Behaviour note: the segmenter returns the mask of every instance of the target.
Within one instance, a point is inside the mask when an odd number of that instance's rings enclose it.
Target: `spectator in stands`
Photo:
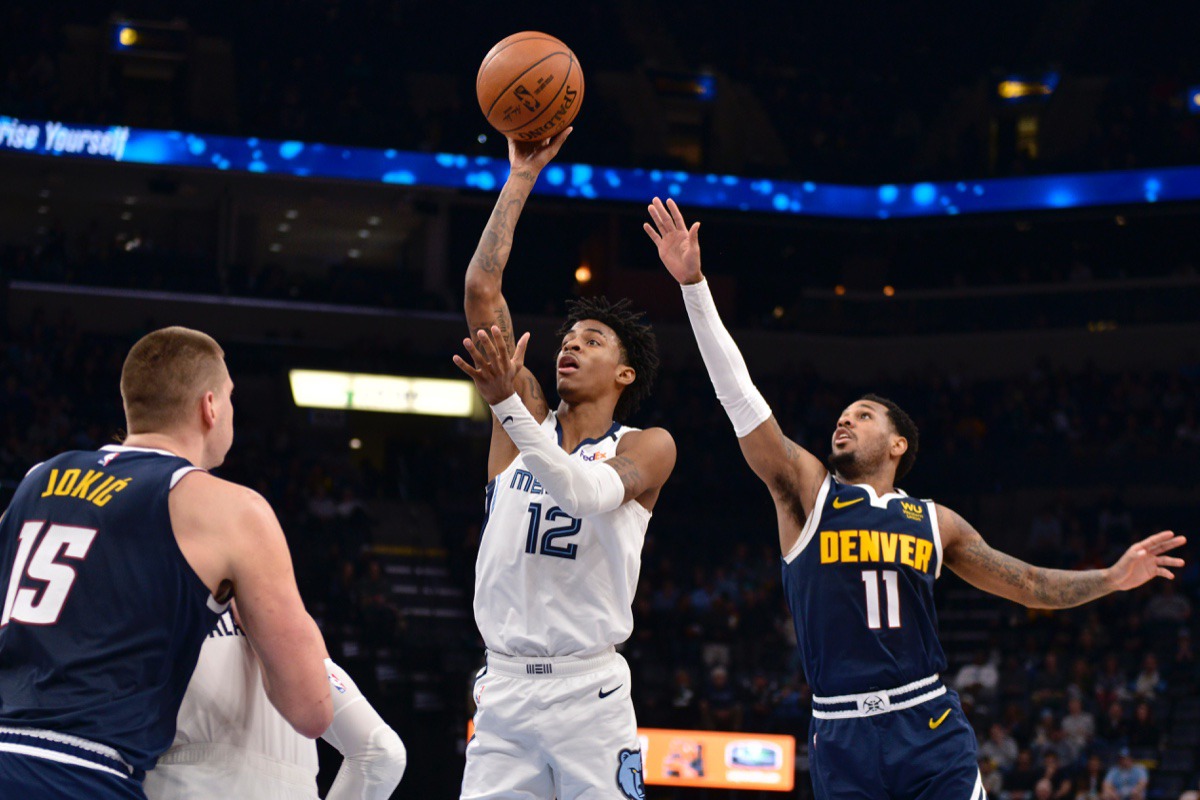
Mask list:
[[[683,729],[696,728],[698,721],[696,694],[692,685],[691,673],[686,669],[678,668],[674,675],[671,705],[671,714],[674,727]]]
[[[1127,687],[1127,677],[1121,668],[1119,656],[1115,653],[1110,652],[1105,656],[1100,673],[1096,678],[1095,687],[1097,701],[1101,707],[1110,708],[1113,702],[1126,699],[1129,695]]]
[[[1057,653],[1049,652],[1044,657],[1042,667],[1033,677],[1031,683],[1032,692],[1031,697],[1034,704],[1041,707],[1049,707],[1060,710],[1065,704],[1067,680],[1061,669]]]
[[[1148,702],[1142,701],[1137,704],[1130,727],[1128,744],[1133,751],[1144,751],[1151,754],[1158,749],[1162,737],[1160,729],[1153,717],[1153,710]]]
[[[1177,636],[1175,653],[1172,659],[1173,669],[1182,672],[1192,671],[1193,675],[1196,671],[1196,658],[1192,646],[1192,637],[1190,629],[1186,627],[1180,627]]]
[[[1133,689],[1135,696],[1144,699],[1151,699],[1166,689],[1166,683],[1159,670],[1157,657],[1151,651],[1143,657],[1141,670],[1134,680]]]
[[[1114,700],[1109,705],[1106,715],[1102,718],[1097,734],[1097,738],[1102,741],[1110,748],[1118,748],[1127,746],[1130,732],[1130,722],[1125,716],[1124,707],[1120,701]]]
[[[979,759],[979,766],[982,785],[988,796],[999,799],[1003,790],[1003,773],[998,769],[995,760],[982,755]]]
[[[1009,800],[1027,800],[1032,796],[1038,782],[1042,777],[1043,772],[1035,765],[1031,751],[1027,749],[1021,749],[1015,762],[1005,777],[1005,797]]]
[[[699,704],[702,724],[705,729],[712,730],[741,731],[744,710],[735,686],[730,682],[727,668],[718,665],[711,670],[709,680]]]
[[[1072,789],[1072,775],[1069,769],[1065,768],[1057,753],[1048,750],[1042,757],[1042,780],[1046,780],[1051,784],[1052,790],[1051,797],[1055,800],[1060,800],[1070,797]]]
[[[359,597],[364,637],[369,644],[376,647],[390,643],[398,626],[398,611],[391,601],[391,590],[390,583],[384,575],[379,561],[373,560],[368,563],[367,574],[359,584]]]
[[[1084,767],[1077,776],[1075,782],[1075,800],[1100,800],[1102,795],[1105,772],[1103,761],[1098,753],[1093,753],[1087,757]]]
[[[1179,624],[1186,623],[1191,616],[1192,608],[1190,600],[1184,595],[1179,593],[1174,581],[1161,581],[1157,591],[1146,604],[1144,614],[1147,621],[1159,621]]]
[[[1015,740],[1001,723],[995,723],[990,726],[988,738],[980,746],[979,750],[980,756],[990,759],[1002,771],[1008,770],[1016,761],[1018,754],[1018,746]]]
[[[1144,800],[1149,774],[1144,766],[1133,761],[1129,748],[1120,748],[1117,763],[1109,769],[1104,778],[1102,794],[1103,800]]]
[[[1061,726],[1076,752],[1086,752],[1095,734],[1095,718],[1089,711],[1085,710],[1081,696],[1071,696],[1068,701],[1068,712],[1062,720]]]
[[[954,680],[954,687],[960,694],[970,697],[978,710],[985,712],[993,706],[996,699],[999,677],[995,665],[989,661],[987,650],[981,649],[975,653],[973,661],[961,667]]]

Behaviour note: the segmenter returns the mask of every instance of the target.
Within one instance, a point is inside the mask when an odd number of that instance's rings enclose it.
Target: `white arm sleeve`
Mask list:
[[[718,398],[732,422],[738,439],[746,436],[768,419],[772,413],[765,400],[753,384],[744,360],[734,341],[722,323],[706,280],[682,287],[684,302],[701,354]]]
[[[325,800],[387,800],[402,778],[406,765],[406,750],[400,738],[366,700],[350,677],[330,659],[324,661],[330,682],[334,709],[333,723],[321,737],[342,753],[344,761]]]
[[[571,457],[556,444],[549,440],[516,393],[490,407],[537,478],[566,513],[574,517],[584,517],[613,510],[623,504],[625,491],[621,478],[614,469],[602,462],[587,464]]]

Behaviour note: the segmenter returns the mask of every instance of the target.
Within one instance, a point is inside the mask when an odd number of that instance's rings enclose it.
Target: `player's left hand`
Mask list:
[[[1185,562],[1180,558],[1163,555],[1183,545],[1187,542],[1185,537],[1176,535],[1171,531],[1162,531],[1132,545],[1110,569],[1110,578],[1115,589],[1126,590],[1136,588],[1156,577],[1174,579],[1174,575],[1167,567],[1183,567]]]
[[[492,326],[491,333],[481,328],[477,333],[476,339],[467,338],[462,341],[474,364],[469,364],[459,355],[453,356],[453,362],[474,381],[480,394],[490,406],[512,395],[515,391],[515,377],[522,368],[530,334],[526,331],[517,343],[515,350],[510,357],[506,341],[499,326]]]

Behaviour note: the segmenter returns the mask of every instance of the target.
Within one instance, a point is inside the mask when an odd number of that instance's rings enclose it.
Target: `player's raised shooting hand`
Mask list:
[[[491,332],[481,329],[477,333],[476,339],[467,338],[462,341],[473,362],[473,367],[458,355],[453,356],[453,362],[474,381],[481,395],[488,404],[492,405],[511,396],[515,391],[515,377],[522,367],[530,334],[526,332],[517,343],[515,350],[511,356],[501,329],[497,326],[492,326]]]
[[[569,126],[552,138],[533,142],[526,142],[512,138],[508,138],[510,164],[514,175],[520,172],[531,171],[533,178],[556,156],[563,144],[572,132],[573,128]]]
[[[1115,590],[1127,590],[1136,588],[1156,577],[1173,579],[1174,575],[1167,567],[1183,567],[1185,562],[1180,558],[1163,555],[1185,544],[1187,539],[1170,531],[1162,531],[1132,545],[1110,569],[1110,579]]]
[[[668,199],[666,205],[656,196],[647,208],[655,224],[644,223],[644,229],[657,248],[660,259],[674,278],[681,284],[693,284],[702,281],[700,253],[698,234],[700,223],[696,222],[689,228],[686,224],[678,207],[672,199]]]

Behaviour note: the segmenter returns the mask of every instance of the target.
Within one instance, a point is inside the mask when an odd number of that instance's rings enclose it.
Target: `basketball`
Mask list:
[[[573,52],[560,40],[545,33],[526,31],[508,36],[492,47],[483,60],[477,76],[477,97],[482,111],[491,125],[506,136],[525,141],[539,141],[553,136],[571,124],[579,110],[584,92],[584,80],[581,67]]]

